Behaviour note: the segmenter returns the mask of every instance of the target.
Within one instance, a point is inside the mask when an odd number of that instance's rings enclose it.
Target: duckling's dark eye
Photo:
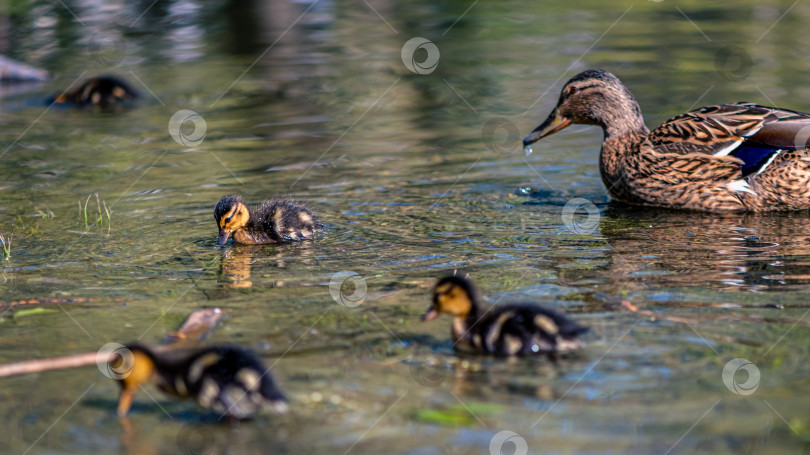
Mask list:
[[[231,217],[226,217],[224,221],[227,223],[229,223],[231,219]]]

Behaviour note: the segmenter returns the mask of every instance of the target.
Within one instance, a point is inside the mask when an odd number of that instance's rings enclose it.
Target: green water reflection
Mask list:
[[[49,312],[21,313],[23,306],[1,309],[0,363],[93,351],[109,341],[158,341],[199,306],[222,306],[228,314],[210,341],[240,343],[262,353],[292,401],[292,412],[285,417],[264,416],[233,429],[189,403],[139,394],[128,425],[114,417],[117,386],[92,367],[0,381],[0,437],[9,453],[315,453],[482,454],[502,429],[519,434],[533,453],[807,453],[810,440],[807,295],[810,283],[810,230],[807,213],[723,216],[620,207],[608,204],[596,163],[601,133],[581,126],[546,139],[525,159],[518,142],[555,104],[561,84],[579,70],[599,66],[618,74],[637,96],[650,126],[698,105],[744,100],[809,111],[807,42],[810,5],[800,2],[635,1],[617,2],[370,2],[146,1],[113,7],[67,1],[10,3],[0,52],[52,71],[54,81],[4,93],[0,138],[0,234],[13,233],[12,258],[2,264],[2,300],[87,298],[92,302],[44,306]],[[470,274],[491,302],[530,301],[561,309],[592,328],[584,352],[555,364],[537,358],[518,362],[456,357],[451,350],[448,319],[419,324],[434,280],[455,269]],[[294,197],[316,209],[327,228],[319,240],[298,245],[217,248],[212,209],[220,196],[238,192],[253,202],[275,195]],[[116,113],[47,109],[39,102],[82,77],[109,72],[124,76],[144,94],[137,109]],[[442,55],[434,72],[415,75],[402,64],[401,48],[413,36],[434,41]],[[194,147],[177,143],[167,133],[169,118],[181,108],[200,112],[207,125],[204,141]],[[751,395],[734,394],[723,382],[722,369],[733,358],[750,359],[761,373],[758,389]],[[368,284],[365,302],[354,308],[336,303],[328,287],[333,274],[354,271]],[[563,205],[574,197],[590,200],[600,209],[600,223],[592,230],[573,230],[562,221]],[[622,297],[664,317],[643,317],[620,308],[602,294]],[[99,221],[95,193],[112,213]]]

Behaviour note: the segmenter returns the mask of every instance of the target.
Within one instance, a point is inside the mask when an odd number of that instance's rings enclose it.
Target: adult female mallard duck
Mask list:
[[[56,104],[70,104],[80,107],[98,107],[104,109],[114,106],[126,105],[139,97],[138,92],[131,87],[127,82],[122,79],[115,76],[105,75],[87,79],[78,86],[67,91],[59,93],[53,96],[49,101]]]
[[[230,419],[245,419],[266,408],[282,414],[288,410],[286,400],[277,387],[269,371],[251,351],[233,346],[214,346],[199,348],[169,350],[158,352],[140,344],[129,344],[110,360],[111,370],[115,372],[122,389],[117,411],[118,415],[123,417],[128,413],[135,394],[142,384],[153,382],[164,393],[181,398],[192,398],[201,406],[226,415]]]
[[[245,244],[259,244],[280,243],[300,240],[312,237],[316,231],[321,230],[322,226],[312,211],[292,201],[283,199],[267,201],[252,209],[247,208],[242,197],[237,195],[223,197],[216,205],[214,211],[214,216],[219,228],[219,233],[217,245],[223,245],[232,233],[235,242]]]
[[[588,330],[561,314],[532,304],[516,304],[498,305],[483,309],[478,301],[476,292],[471,282],[465,278],[454,276],[442,278],[434,287],[432,305],[422,317],[423,322],[434,319],[443,313],[453,316],[452,335],[455,350],[483,353],[501,356],[544,354],[554,358],[557,353],[578,349],[582,344],[578,337]]]
[[[631,204],[708,211],[770,211],[808,209],[810,203],[810,114],[746,103],[729,104],[706,107],[672,118],[651,132],[645,126],[639,106],[630,91],[612,74],[599,70],[589,70],[576,75],[565,84],[556,107],[544,122],[522,140],[528,154],[531,144],[574,123],[599,125],[605,133],[599,162],[602,180],[615,199]]]

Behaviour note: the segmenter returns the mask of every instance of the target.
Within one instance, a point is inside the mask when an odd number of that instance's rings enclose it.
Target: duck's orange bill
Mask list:
[[[571,124],[571,120],[560,114],[558,109],[555,108],[545,121],[531,132],[530,134],[523,139],[524,146],[527,146],[547,136],[563,129]]]

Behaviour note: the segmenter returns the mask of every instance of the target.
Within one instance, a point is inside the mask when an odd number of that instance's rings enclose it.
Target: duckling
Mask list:
[[[103,109],[116,105],[122,105],[133,101],[139,97],[139,93],[135,90],[125,81],[115,76],[107,75],[86,79],[84,82],[77,87],[67,91],[59,93],[51,98],[48,102],[58,104],[70,104],[80,107],[99,107]]]
[[[214,211],[214,216],[219,228],[217,245],[224,245],[232,232],[235,242],[243,244],[261,244],[280,243],[300,240],[311,237],[322,228],[315,214],[309,209],[292,201],[283,199],[268,201],[253,209],[248,209],[242,197],[238,195],[224,196],[216,205]]]
[[[453,315],[452,334],[455,349],[459,351],[474,352],[504,356],[546,354],[552,359],[556,358],[556,353],[569,351],[581,347],[582,343],[577,337],[590,330],[577,324],[560,313],[531,304],[513,304],[493,306],[487,309],[480,307],[475,289],[470,281],[462,277],[450,276],[442,279],[436,284],[433,294],[433,304],[422,317],[422,321],[429,321],[444,313]]]
[[[142,384],[152,381],[164,393],[182,398],[192,398],[201,406],[227,415],[230,420],[245,419],[266,408],[281,414],[287,412],[288,408],[285,398],[276,385],[269,371],[251,351],[233,346],[214,346],[199,348],[169,350],[158,352],[138,343],[129,345],[111,360],[111,365],[116,372],[123,372],[118,380],[122,389],[117,409],[118,416],[124,417],[129,411],[134,395]]]

